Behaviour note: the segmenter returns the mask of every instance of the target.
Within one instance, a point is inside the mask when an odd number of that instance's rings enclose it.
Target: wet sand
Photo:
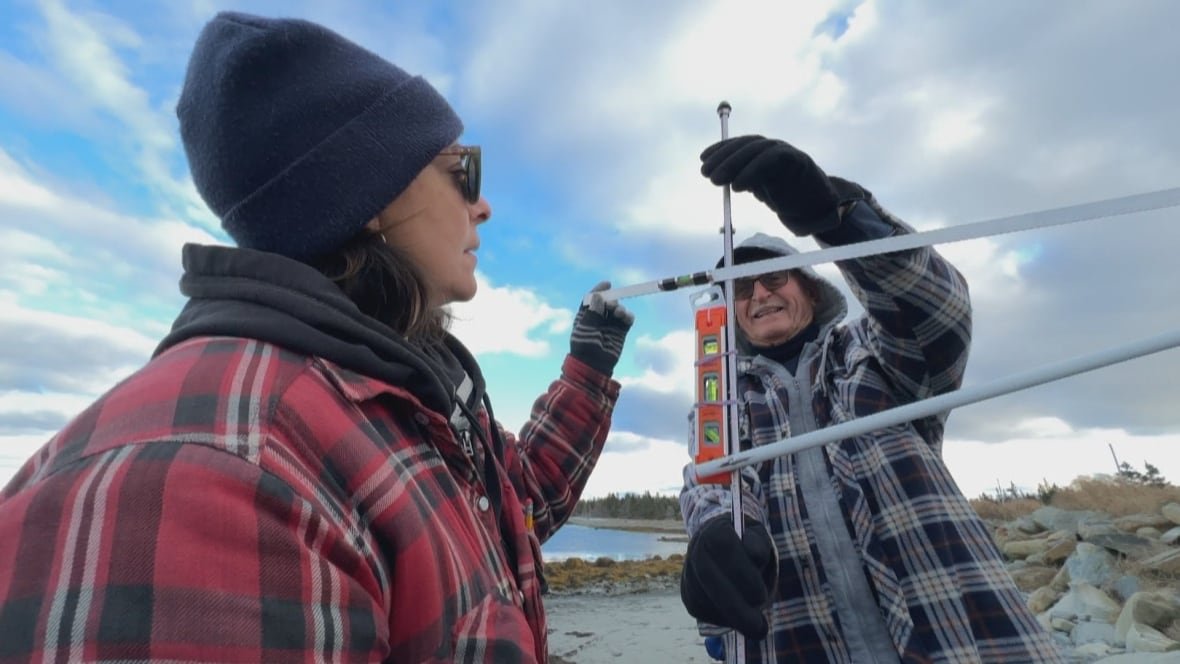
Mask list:
[[[677,662],[706,664],[713,661],[706,654],[702,638],[697,633],[695,620],[686,613],[677,591],[669,589],[642,593],[615,595],[581,595],[549,596],[545,598],[549,627],[549,647],[552,664],[619,664],[633,662],[656,664]]]

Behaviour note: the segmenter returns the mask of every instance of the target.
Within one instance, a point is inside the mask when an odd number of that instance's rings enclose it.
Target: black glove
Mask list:
[[[838,178],[831,178],[806,154],[786,142],[757,135],[747,135],[723,140],[708,147],[701,154],[701,173],[716,185],[730,185],[734,191],[749,191],[778,215],[781,222],[797,237],[833,230],[840,225],[839,206],[844,203],[867,198],[869,193],[854,183]]]
[[[610,375],[621,354],[626,335],[635,320],[633,314],[615,300],[606,301],[599,291],[610,289],[610,282],[603,281],[592,288],[589,294],[589,303],[581,305],[575,318],[570,341],[570,354],[603,374]]]
[[[769,586],[775,577],[775,559],[773,543],[765,528],[760,524],[747,520],[740,542],[728,516],[710,519],[691,539],[687,549],[680,585],[682,601],[690,615],[704,622],[733,628],[752,639],[762,639],[768,631],[768,624],[761,610],[769,598]]]

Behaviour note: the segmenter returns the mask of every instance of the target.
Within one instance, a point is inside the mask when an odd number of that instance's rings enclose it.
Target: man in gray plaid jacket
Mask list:
[[[736,661],[734,630],[745,635],[745,662],[1062,662],[1057,646],[1027,608],[985,526],[963,496],[941,458],[945,413],[774,459],[744,471],[746,528],[739,539],[731,523],[729,486],[698,484],[687,466],[681,505],[690,540],[681,582],[682,601],[706,634],[724,636],[728,660]],[[930,246],[840,262],[836,264],[865,313],[844,323],[847,305],[841,292],[810,268],[770,273],[736,281],[734,311],[738,329],[738,394],[743,450],[958,389],[970,348],[971,308],[966,281]],[[702,152],[702,173],[714,183],[753,193],[797,236],[812,235],[824,246],[854,243],[913,231],[878,205],[871,193],[853,182],[827,176],[805,153],[782,141],[755,135],[723,140]],[[736,264],[796,253],[785,240],[758,233],[734,249]]]

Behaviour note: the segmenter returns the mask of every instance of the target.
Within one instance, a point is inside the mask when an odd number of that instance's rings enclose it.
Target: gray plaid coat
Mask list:
[[[765,640],[747,643],[747,662],[859,662],[849,647],[848,631],[857,629],[840,621],[830,579],[833,574],[865,574],[884,627],[882,638],[896,649],[881,660],[913,662],[1046,662],[1063,661],[1053,641],[1028,610],[985,526],[962,494],[940,456],[946,413],[825,445],[819,466],[823,480],[830,484],[862,569],[828,565],[819,550],[815,523],[803,498],[800,454],[780,457],[748,471],[744,512],[768,525],[778,554],[778,581],[765,612],[771,629]],[[795,374],[765,357],[742,353],[739,358],[739,397],[742,408],[743,447],[763,445],[959,388],[970,347],[971,310],[966,280],[931,247],[841,262],[837,265],[865,312],[845,323],[846,300],[832,284],[806,267],[821,289],[815,313],[820,335],[803,348]],[[680,503],[689,533],[730,509],[729,486],[697,485],[688,467]],[[894,235],[912,230],[870,200],[854,209],[892,226]],[[797,253],[784,240],[760,234],[743,244],[786,254]],[[733,640],[729,639],[728,656],[733,660]]]

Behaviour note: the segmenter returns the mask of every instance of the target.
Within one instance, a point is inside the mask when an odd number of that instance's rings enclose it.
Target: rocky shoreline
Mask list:
[[[683,555],[674,554],[666,557],[654,556],[644,560],[629,560],[619,561],[609,558],[588,561],[575,558],[545,564],[545,576],[550,596],[567,596],[586,595],[609,596],[668,591],[678,589],[680,571],[683,564]],[[567,523],[586,527],[660,534],[659,540],[688,542],[682,522],[669,520],[624,519],[571,517]]]
[[[1010,521],[988,520],[997,545],[1009,561],[1008,569],[1040,622],[1051,632],[1073,664],[1180,661],[1180,503],[1171,502],[1154,512],[1117,517],[1095,510],[1067,510],[1047,506]],[[602,602],[605,610],[620,597],[648,594],[661,602],[659,610],[677,613],[668,619],[691,626],[691,619],[669,599],[678,586],[682,555],[638,561],[569,560],[545,566],[558,624],[570,617],[561,615],[563,604],[573,598],[612,598]],[[589,527],[668,533],[668,537],[685,537],[679,521],[620,520],[576,518],[569,522]]]
[[[1168,653],[1166,661],[1180,661],[1180,503],[1167,503],[1158,512],[1133,514],[1116,518],[1097,510],[1074,511],[1045,506],[1015,520],[991,524],[997,545],[1010,561],[1008,568],[1020,589],[1026,593],[1028,605],[1075,662],[1151,661],[1146,656]]]
[[[688,541],[683,522],[679,520],[658,519],[627,519],[592,517],[581,517],[575,516],[569,518],[567,523],[586,527],[628,531],[658,533],[667,535],[659,539],[669,541]]]

